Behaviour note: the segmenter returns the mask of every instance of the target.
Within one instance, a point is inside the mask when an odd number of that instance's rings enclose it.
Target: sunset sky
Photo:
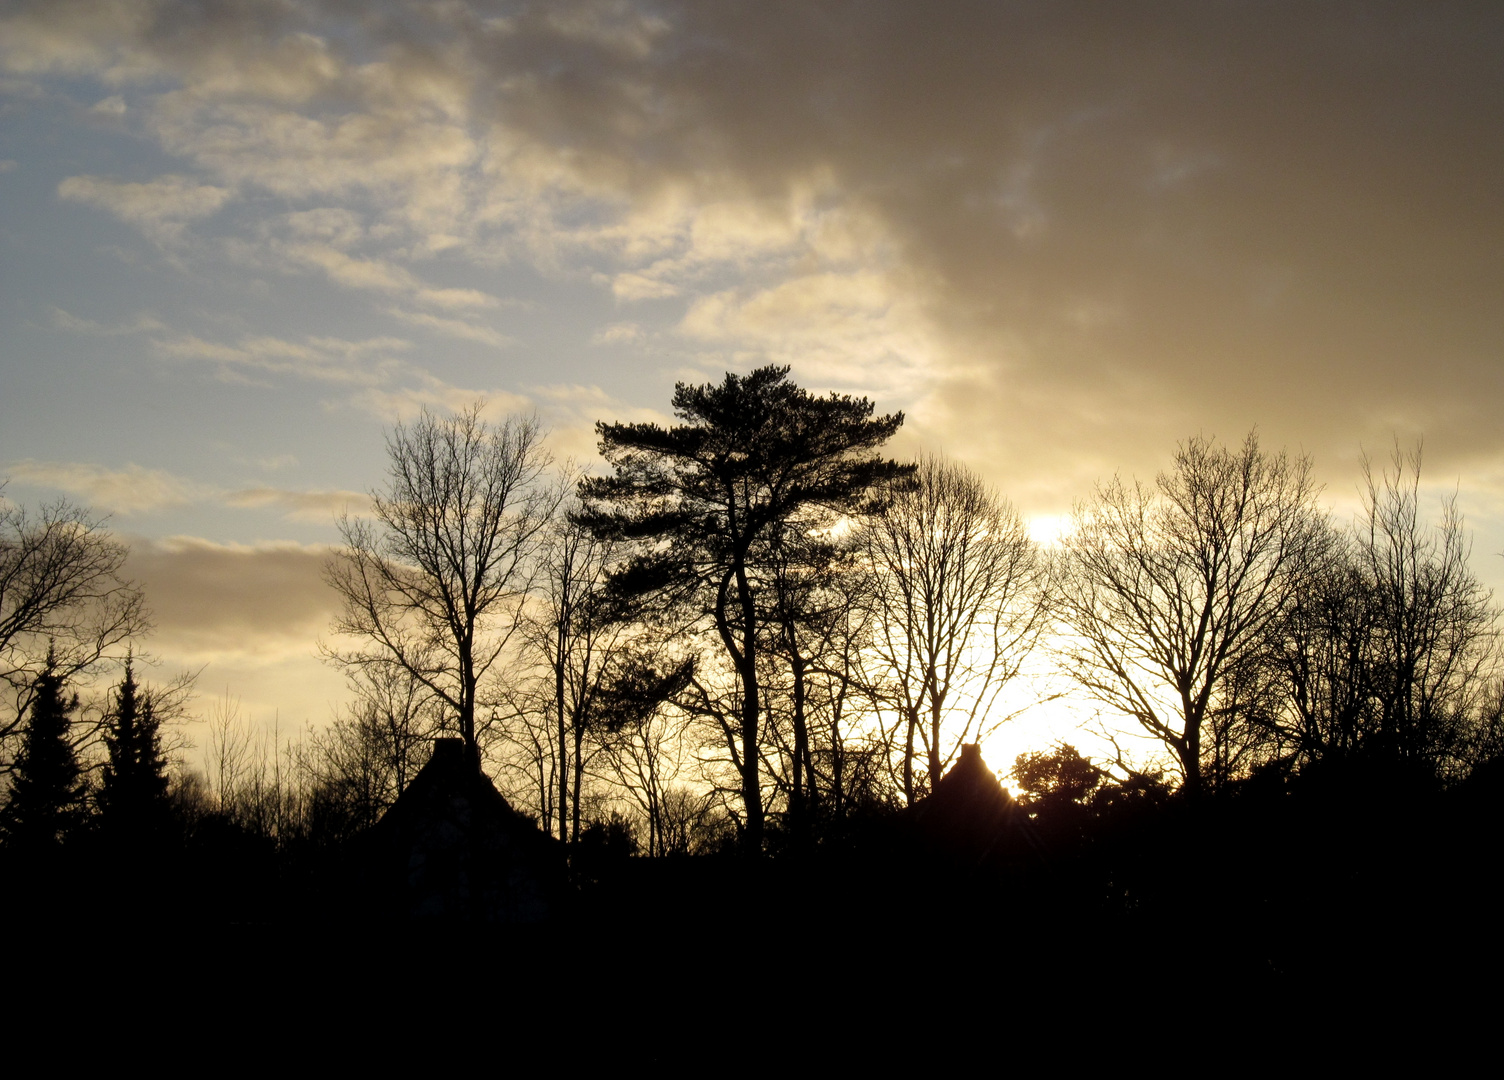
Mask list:
[[[488,398],[493,414],[535,407],[551,428],[556,456],[591,457],[594,420],[665,418],[673,385],[784,362],[807,388],[858,393],[908,417],[894,453],[939,450],[972,465],[1034,521],[1039,536],[1115,469],[1150,478],[1184,438],[1201,432],[1237,443],[1256,424],[1266,445],[1311,453],[1334,513],[1352,514],[1360,455],[1422,438],[1432,492],[1457,491],[1483,581],[1504,584],[1504,4],[1480,3],[818,3],[412,3],[9,0],[0,11],[0,466],[10,499],[29,505],[62,495],[111,515],[156,614],[160,674],[201,667],[200,702],[230,690],[256,718],[325,722],[342,683],[313,656],[334,604],[319,578],[335,515],[383,480],[385,431],[396,418]]]

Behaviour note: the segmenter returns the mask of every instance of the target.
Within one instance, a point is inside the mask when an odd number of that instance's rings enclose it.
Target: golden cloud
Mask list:
[[[269,661],[314,654],[316,638],[325,633],[337,609],[335,594],[322,583],[322,570],[329,553],[325,546],[282,543],[263,545],[225,545],[194,537],[176,537],[165,540],[134,542],[126,571],[144,587],[156,626],[151,648],[178,664],[194,667],[222,660]]]

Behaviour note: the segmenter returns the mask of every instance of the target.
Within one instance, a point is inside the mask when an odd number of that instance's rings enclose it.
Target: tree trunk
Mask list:
[[[805,768],[809,758],[809,744],[805,713],[806,692],[804,662],[792,638],[792,627],[789,627],[791,667],[794,679],[793,692],[793,724],[794,728],[793,779],[790,807],[790,815],[797,833],[802,833],[806,824],[806,787],[804,781],[806,777],[812,782],[813,776],[812,771]]]
[[[574,775],[572,813],[571,844],[578,843],[581,825],[581,811],[580,794],[583,777],[583,759],[582,752],[584,717],[576,716],[575,720],[573,765]],[[562,821],[564,809],[561,805],[560,814]]]
[[[933,793],[940,778],[943,766],[940,750],[940,742],[942,711],[940,703],[932,691],[930,728],[930,742],[928,755],[929,791]]]
[[[1201,735],[1199,723],[1188,721],[1184,738],[1181,762],[1185,777],[1184,790],[1188,801],[1196,802],[1200,800],[1204,792],[1204,786],[1200,761]]]
[[[831,780],[830,797],[833,813],[843,819],[846,813],[844,782],[844,749],[840,733],[841,715],[841,703],[838,699],[833,705],[831,719]]]
[[[905,747],[903,757],[903,782],[906,805],[913,806],[915,801],[913,765],[915,754],[915,738],[917,726],[917,716],[914,710],[908,710],[906,716],[906,730]]]
[[[555,659],[555,679],[559,781],[557,815],[560,841],[567,843],[570,838],[566,813],[569,806],[569,781],[565,689],[566,643],[567,628],[562,618],[557,630],[557,647]],[[578,798],[578,791],[576,787],[576,802]]]
[[[760,855],[764,829],[764,814],[760,788],[759,732],[760,718],[760,691],[756,669],[757,655],[755,605],[744,566],[738,564],[735,575],[742,618],[742,652],[740,670],[743,688],[742,715],[742,792],[746,817],[744,840],[746,852],[752,855]]]

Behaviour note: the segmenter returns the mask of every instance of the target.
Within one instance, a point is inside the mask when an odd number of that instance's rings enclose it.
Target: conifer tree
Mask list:
[[[71,714],[78,706],[78,697],[67,693],[64,678],[58,671],[54,655],[50,651],[46,664],[36,680],[28,726],[12,774],[10,797],[0,818],[0,828],[9,847],[20,849],[46,849],[58,846],[81,821],[84,811],[85,783],[70,740]]]
[[[143,834],[154,828],[166,806],[168,780],[160,736],[160,724],[151,695],[143,692],[134,679],[133,663],[127,658],[123,680],[115,692],[113,706],[108,714],[104,739],[108,757],[103,769],[98,801],[102,827],[114,833]]]
[[[781,536],[810,534],[840,516],[872,509],[871,493],[910,476],[915,468],[880,457],[879,449],[904,422],[901,412],[877,417],[869,400],[836,394],[818,398],[790,381],[788,366],[768,366],[742,377],[728,372],[722,384],[677,384],[672,405],[682,423],[666,428],[654,423],[597,423],[600,451],[613,468],[613,475],[585,478],[578,487],[584,507],[574,518],[597,537],[640,543],[640,553],[612,576],[613,590],[640,605],[655,597],[665,603],[698,607],[713,625],[740,684],[739,713],[726,728],[729,753],[741,775],[744,845],[749,852],[760,851],[765,817],[761,789],[764,695],[758,667],[776,584],[769,581],[769,550]]]

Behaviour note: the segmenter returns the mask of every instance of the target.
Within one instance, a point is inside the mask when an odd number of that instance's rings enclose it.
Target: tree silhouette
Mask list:
[[[1496,641],[1498,618],[1491,594],[1468,569],[1470,546],[1454,496],[1443,501],[1441,521],[1431,528],[1420,516],[1420,448],[1405,454],[1396,444],[1390,467],[1376,474],[1371,462],[1364,458],[1364,510],[1357,537],[1357,559],[1368,582],[1379,646],[1372,669],[1377,709],[1379,751],[1394,764],[1434,778],[1456,778],[1466,769],[1468,725],[1477,702],[1497,671]]]
[[[345,544],[327,566],[325,577],[344,603],[334,630],[364,642],[362,648],[324,650],[327,657],[348,670],[401,672],[424,685],[454,718],[471,755],[479,762],[476,719],[482,682],[505,651],[518,626],[532,562],[559,497],[539,481],[550,463],[536,417],[511,417],[495,427],[482,419],[480,402],[455,415],[441,418],[425,411],[411,427],[398,423],[388,441],[389,485],[372,494],[374,521],[344,517],[338,523]]]
[[[913,482],[895,486],[882,512],[874,516],[862,535],[873,571],[876,613],[873,650],[903,730],[900,750],[903,794],[910,805],[916,801],[915,761],[923,753],[930,790],[966,743],[981,741],[997,723],[988,716],[1002,688],[1017,676],[1046,624],[1046,568],[1015,509],[968,470],[932,456],[919,460]]]
[[[84,509],[62,501],[47,504],[34,513],[0,498],[0,686],[10,699],[0,715],[0,774],[16,763],[15,740],[24,728],[31,697],[44,670],[69,683],[150,627],[142,590],[122,575],[129,549],[110,535],[103,523]]]
[[[763,832],[760,727],[764,703],[759,679],[760,637],[765,616],[764,548],[803,511],[821,510],[828,516],[856,512],[875,486],[912,470],[876,453],[902,424],[902,413],[874,418],[871,402],[844,395],[814,397],[788,380],[789,368],[769,366],[742,377],[729,372],[721,385],[677,385],[672,403],[681,425],[597,423],[601,452],[614,469],[612,475],[582,480],[580,521],[598,535],[639,541],[645,548],[613,578],[620,592],[686,606],[712,622],[740,685],[735,729],[727,729],[728,749],[739,774],[747,850],[760,850]]]
[[[1074,531],[1065,542],[1067,563],[1059,606],[1068,631],[1061,649],[1065,669],[1092,697],[1132,718],[1175,755],[1188,796],[1195,797],[1205,785],[1204,736],[1228,700],[1230,687],[1249,657],[1261,649],[1267,631],[1302,584],[1311,551],[1322,536],[1308,460],[1265,453],[1252,432],[1236,451],[1199,436],[1179,447],[1173,472],[1159,474],[1153,487],[1114,479],[1076,510]]]
[[[160,733],[160,722],[151,694],[142,693],[135,679],[132,661],[128,657],[122,681],[115,691],[113,704],[106,718],[104,736],[107,758],[102,770],[101,784],[97,797],[102,827],[110,833],[132,835],[142,838],[159,826],[167,804],[168,780]]]
[[[20,751],[12,772],[10,798],[0,818],[0,825],[8,845],[20,850],[41,851],[57,847],[82,822],[86,787],[70,740],[71,714],[78,706],[78,698],[67,693],[64,678],[57,670],[54,655],[49,653],[45,666],[35,680],[27,724]]]
[[[1474,762],[1493,752],[1489,724],[1498,677],[1498,613],[1488,592],[1468,567],[1468,543],[1453,496],[1440,500],[1441,520],[1430,524],[1420,515],[1420,450],[1404,453],[1397,446],[1389,466],[1379,471],[1365,458],[1362,510],[1352,533],[1329,529],[1314,550],[1309,574],[1269,633],[1265,659],[1280,701],[1270,721],[1270,739],[1286,750],[1294,767],[1340,772],[1352,767],[1402,772],[1399,782],[1412,785],[1458,780]]]
[[[577,521],[565,516],[551,529],[546,554],[541,558],[537,602],[525,628],[529,646],[547,672],[547,685],[539,688],[530,705],[518,709],[519,719],[533,728],[524,738],[536,750],[540,781],[552,770],[552,781],[539,804],[546,832],[557,822],[557,836],[568,843],[578,839],[582,828],[582,797],[590,758],[599,745],[593,738],[599,694],[631,642],[631,621],[611,611],[606,589],[609,570],[617,556],[615,545],[590,533]]]

